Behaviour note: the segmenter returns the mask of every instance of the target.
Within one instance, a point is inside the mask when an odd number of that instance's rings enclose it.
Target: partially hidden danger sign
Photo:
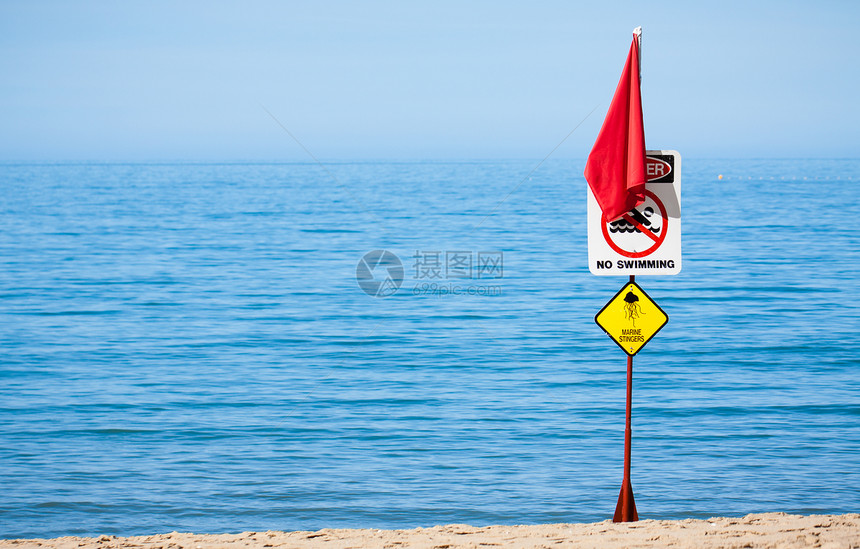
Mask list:
[[[645,201],[616,220],[606,221],[593,195],[588,189],[588,254],[589,270],[596,275],[622,276],[637,275],[677,275],[681,269],[681,159],[678,151],[662,150],[646,150],[646,171],[648,179],[645,192]]]
[[[625,285],[598,313],[595,317],[595,321],[626,354],[632,356],[638,353],[668,321],[668,316],[634,281]]]

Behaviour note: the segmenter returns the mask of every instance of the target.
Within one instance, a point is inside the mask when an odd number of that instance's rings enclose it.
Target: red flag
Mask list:
[[[587,160],[584,175],[602,211],[606,221],[613,221],[643,202],[646,180],[644,126],[641,102],[639,66],[639,44],[637,34],[634,30],[634,36],[623,72],[601,129]]]

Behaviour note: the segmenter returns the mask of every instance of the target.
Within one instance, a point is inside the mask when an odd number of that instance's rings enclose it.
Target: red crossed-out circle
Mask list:
[[[603,216],[601,217],[603,234],[606,241],[613,250],[621,255],[631,258],[641,258],[649,255],[658,249],[666,238],[668,218],[666,208],[654,193],[645,189],[644,194],[652,199],[660,210],[662,220],[661,231],[659,235],[655,235],[649,230],[643,226],[627,213],[622,216],[623,219],[637,228],[643,234],[655,242],[645,250],[638,252],[633,252],[625,250],[612,240],[608,230],[609,224]]]

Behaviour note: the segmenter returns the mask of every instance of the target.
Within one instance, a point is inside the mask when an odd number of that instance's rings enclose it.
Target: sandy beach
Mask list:
[[[799,548],[816,547],[838,549],[860,549],[860,514],[830,515],[791,515],[783,513],[750,514],[741,518],[713,518],[706,520],[643,520],[635,523],[615,524],[609,521],[587,524],[558,524],[475,527],[457,524],[405,530],[350,529],[325,529],[313,532],[307,531],[281,532],[275,531],[212,535],[181,533],[126,537],[101,536],[93,538],[67,537],[51,539],[0,540],[0,548],[184,548],[201,549],[254,547],[293,548],[485,548],[489,547],[534,548],[559,547],[608,548],[668,547],[675,548]]]

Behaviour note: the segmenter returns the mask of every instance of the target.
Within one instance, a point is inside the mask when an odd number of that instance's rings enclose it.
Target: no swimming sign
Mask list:
[[[646,151],[646,172],[648,179],[645,188],[645,201],[614,221],[607,222],[590,188],[588,194],[587,224],[588,228],[588,255],[589,269],[594,275],[608,276],[651,275],[677,275],[681,269],[681,157],[677,151],[665,150]]]

